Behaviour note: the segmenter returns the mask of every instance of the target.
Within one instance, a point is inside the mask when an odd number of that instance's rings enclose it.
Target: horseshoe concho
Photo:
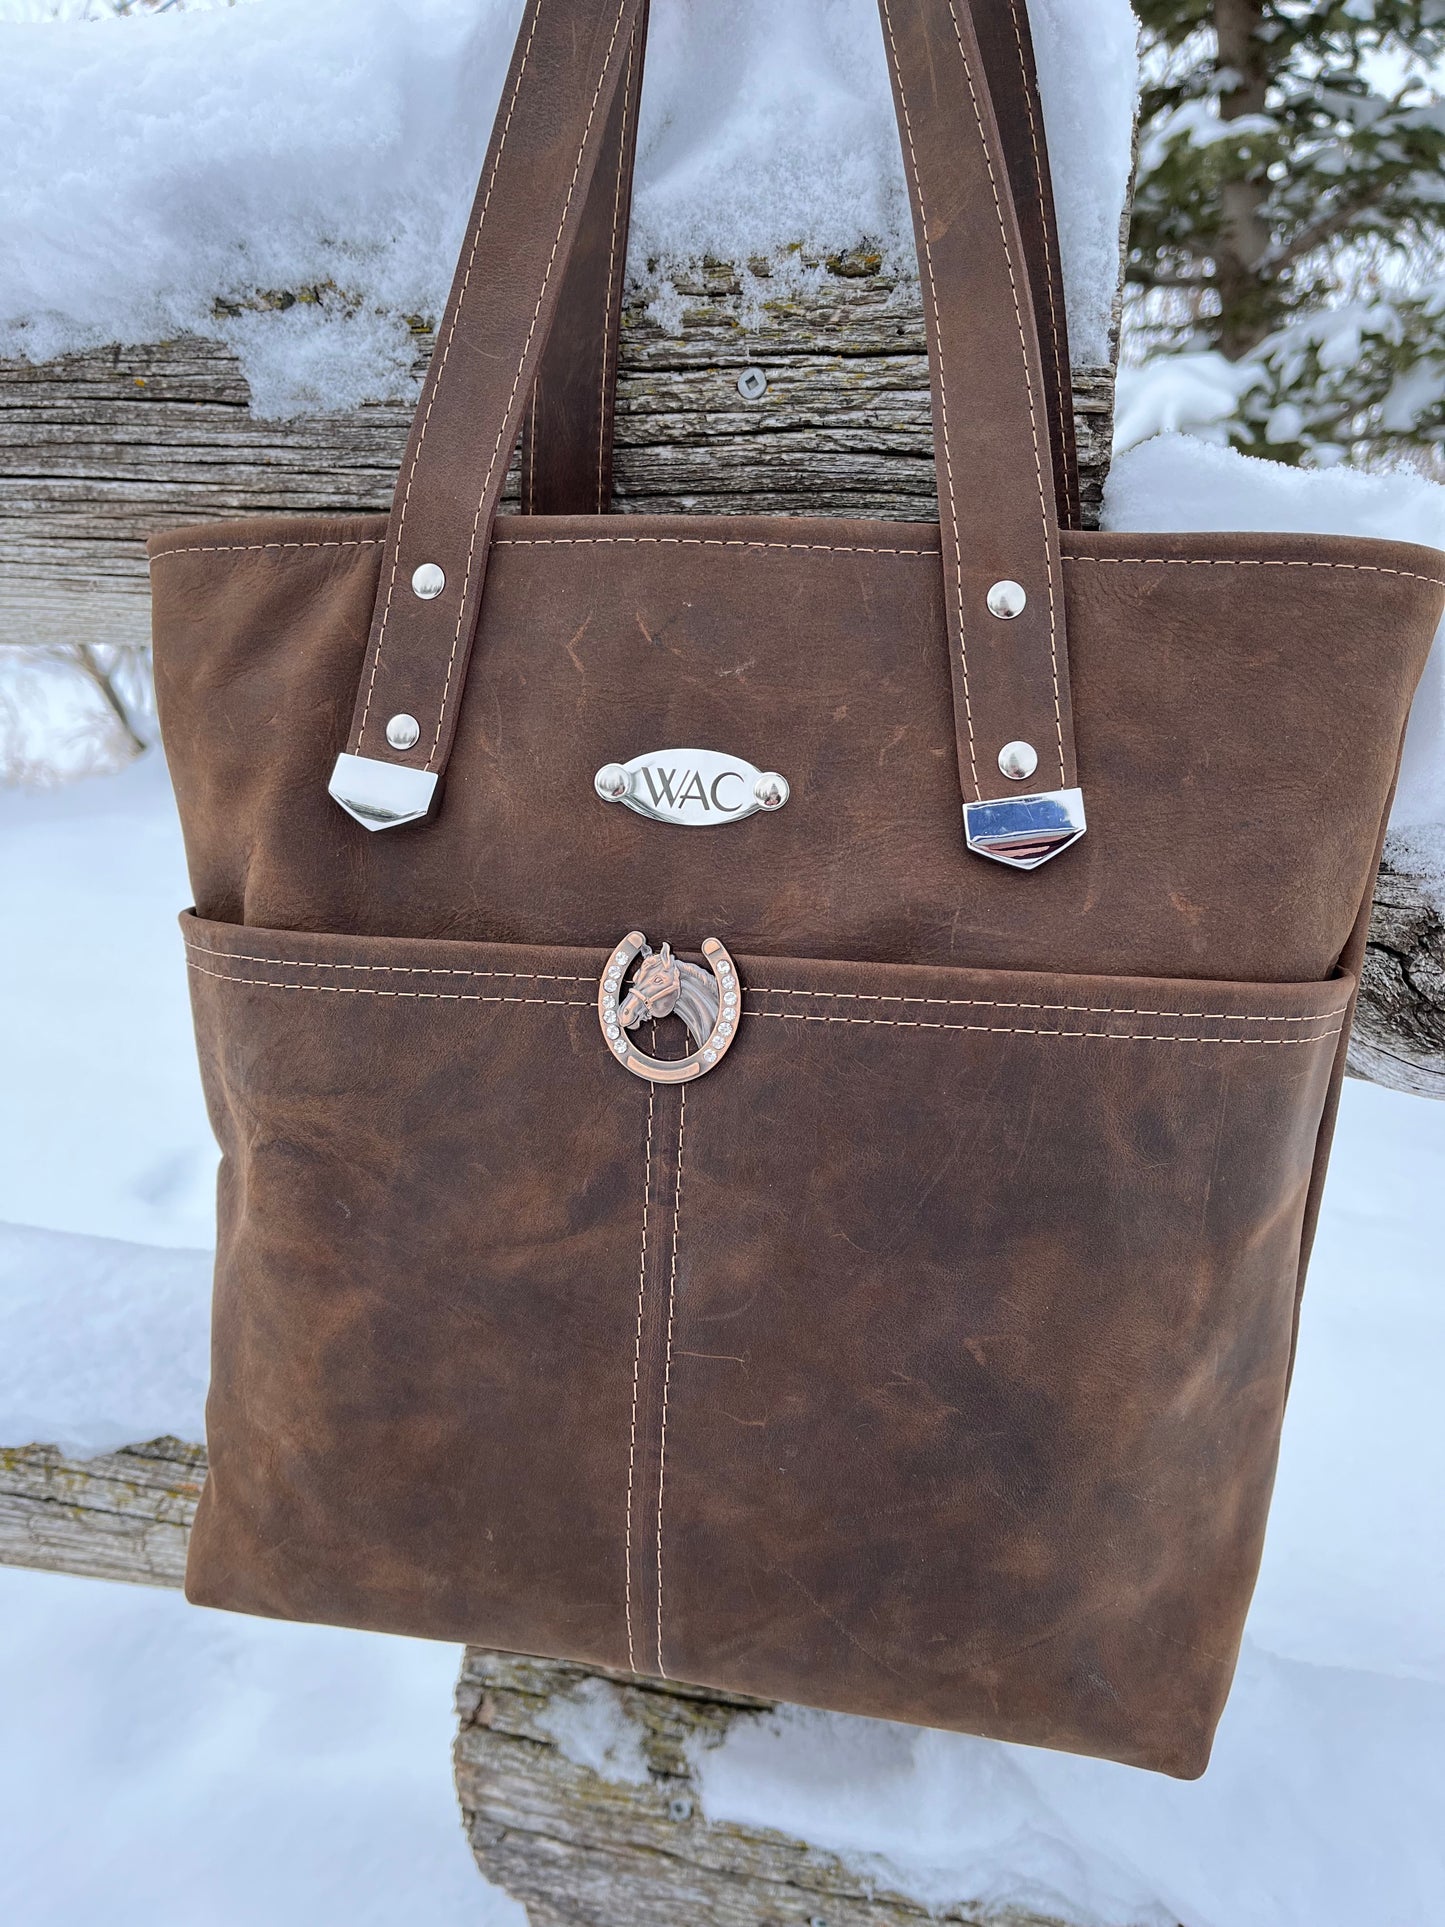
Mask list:
[[[674,956],[668,943],[655,952],[642,932],[633,930],[608,959],[599,987],[598,1016],[606,1044],[618,1063],[640,1079],[661,1084],[679,1084],[698,1078],[717,1066],[733,1042],[741,1020],[741,991],[736,969],[724,945],[717,938],[706,938],[701,947],[712,974]],[[659,1060],[638,1050],[626,1034],[644,1021],[675,1015],[682,1020],[695,1046],[688,1055],[674,1060]],[[626,976],[637,958],[643,959],[629,983]]]

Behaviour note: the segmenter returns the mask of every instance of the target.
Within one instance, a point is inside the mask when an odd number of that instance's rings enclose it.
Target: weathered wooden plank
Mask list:
[[[1350,1070],[1364,1079],[1423,1096],[1445,1098],[1445,922],[1403,848],[1389,847],[1377,883],[1356,1022],[1350,1046]]]
[[[70,1459],[53,1446],[0,1447],[0,1563],[151,1585],[179,1586],[182,1582],[187,1539],[206,1470],[205,1448],[165,1438],[86,1460]]]
[[[701,1811],[694,1761],[738,1723],[764,1717],[773,1709],[761,1702],[552,1662],[468,1649],[459,1681],[455,1776],[467,1833],[483,1873],[524,1903],[533,1927],[832,1927],[918,1927],[927,1920],[995,1927],[1061,1927],[1040,1914],[963,1903],[934,1911],[869,1881],[831,1854],[772,1830],[709,1821]],[[568,1755],[568,1730],[579,1717],[584,1732],[602,1722],[632,1736],[632,1778],[611,1778]]]
[[[49,646],[74,641],[143,646],[149,636],[143,544],[148,533],[189,522],[271,513],[380,511],[387,508],[409,426],[410,399],[290,422],[256,420],[238,360],[218,341],[192,338],[166,344],[92,351],[44,364],[0,363],[0,633]],[[681,333],[666,333],[636,296],[625,313],[618,390],[616,496],[622,511],[844,514],[927,520],[937,515],[926,352],[916,285],[888,278],[855,258],[817,276],[815,287],[760,304],[731,269],[714,264],[681,281]],[[1112,430],[1112,373],[1100,368],[1075,373],[1076,409],[1086,504],[1096,514]],[[749,364],[763,367],[770,385],[755,403],[740,397],[736,376]],[[425,368],[431,337],[418,331],[416,376]]]

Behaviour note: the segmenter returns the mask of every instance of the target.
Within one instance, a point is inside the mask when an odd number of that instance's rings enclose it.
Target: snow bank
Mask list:
[[[82,1458],[166,1435],[194,1442],[203,1437],[205,1393],[208,1381],[211,1252],[168,1250],[0,1223],[0,1444],[45,1443]]]
[[[400,1927],[526,1927],[525,1910],[479,1877],[459,1825],[450,1772],[456,1647],[193,1610],[175,1593],[0,1568],[0,1706],[0,1917],[19,1927]]]
[[[1186,434],[1162,435],[1116,455],[1106,487],[1103,522],[1108,529],[1316,532],[1406,540],[1445,549],[1445,488],[1410,473],[1370,474],[1342,467],[1304,470],[1248,457]],[[1445,647],[1438,636],[1414,704],[1391,826],[1407,833],[1417,826],[1445,823]],[[1416,848],[1434,851],[1436,840],[1418,839]]]
[[[4,904],[6,939],[0,946],[0,1013],[4,1020],[4,1075],[0,1079],[0,1221],[153,1245],[199,1250],[213,1242],[215,1150],[202,1100],[186,993],[186,972],[174,915],[190,900],[179,831],[164,765],[154,753],[121,773],[44,791],[0,790],[0,903]]]
[[[408,392],[412,349],[402,315],[436,315],[442,306],[520,13],[520,0],[274,0],[90,22],[6,23],[0,0],[0,149],[0,353],[44,358],[79,346],[158,339],[186,329],[223,336],[238,349],[263,411],[340,407]],[[912,264],[912,242],[875,0],[654,0],[630,268],[655,288],[648,265],[707,252],[733,260],[804,245],[828,252],[871,240],[900,264]],[[1081,363],[1103,362],[1117,267],[1117,230],[1128,178],[1136,31],[1128,0],[1032,0],[1059,198],[1074,354]],[[217,319],[214,302],[321,285],[321,305]]]

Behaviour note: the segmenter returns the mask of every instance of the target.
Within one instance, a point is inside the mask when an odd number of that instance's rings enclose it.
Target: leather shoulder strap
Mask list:
[[[611,504],[613,438],[619,341],[649,0],[642,0],[629,40],[624,76],[608,118],[591,187],[523,427],[521,505],[523,512],[547,515],[605,513]]]
[[[450,750],[485,578],[492,526],[510,458],[535,379],[638,17],[640,0],[527,0],[460,259],[402,466],[387,534],[379,593],[347,750],[332,773],[331,794],[369,828],[385,828],[426,815]]]
[[[1020,233],[970,7],[957,0],[879,0],[911,201],[930,356],[942,550],[960,776],[970,848],[1022,867],[1034,867],[1083,833],[1076,775],[1061,564],[1044,373]],[[1024,800],[1052,804],[1031,813],[1018,807]]]
[[[644,2],[623,91],[607,128],[601,158],[524,429],[522,507],[529,514],[603,513],[610,507],[616,364],[647,10]],[[1020,234],[1043,369],[1058,514],[1061,527],[1079,526],[1079,491],[1069,348],[1052,187],[1028,14],[1024,0],[964,0],[972,16],[997,121]]]
[[[994,108],[1023,249],[1043,367],[1060,524],[1070,528],[1079,526],[1079,489],[1070,359],[1062,273],[1052,180],[1026,0],[961,0],[972,20]]]
[[[1030,868],[1081,834],[1047,392],[1021,233],[971,12],[963,0],[879,0],[914,219],[930,354],[943,573],[966,833],[973,849]],[[529,0],[465,247],[401,474],[348,749],[333,775],[332,794],[361,821],[378,828],[424,816],[448,755],[476,623],[502,475],[530,396],[639,16],[640,0]]]

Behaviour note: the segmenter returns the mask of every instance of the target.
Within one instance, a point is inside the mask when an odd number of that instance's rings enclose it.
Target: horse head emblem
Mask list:
[[[666,942],[655,952],[640,931],[632,931],[608,960],[598,991],[598,1015],[604,1036],[617,1061],[639,1078],[658,1083],[685,1083],[716,1067],[736,1036],[741,1013],[741,993],[735,966],[721,941],[709,937],[701,946],[708,970],[676,957]],[[627,1034],[643,1022],[673,1015],[682,1021],[694,1046],[686,1056],[673,1060],[658,1059],[638,1051]],[[640,963],[628,982],[628,972],[640,957]]]

